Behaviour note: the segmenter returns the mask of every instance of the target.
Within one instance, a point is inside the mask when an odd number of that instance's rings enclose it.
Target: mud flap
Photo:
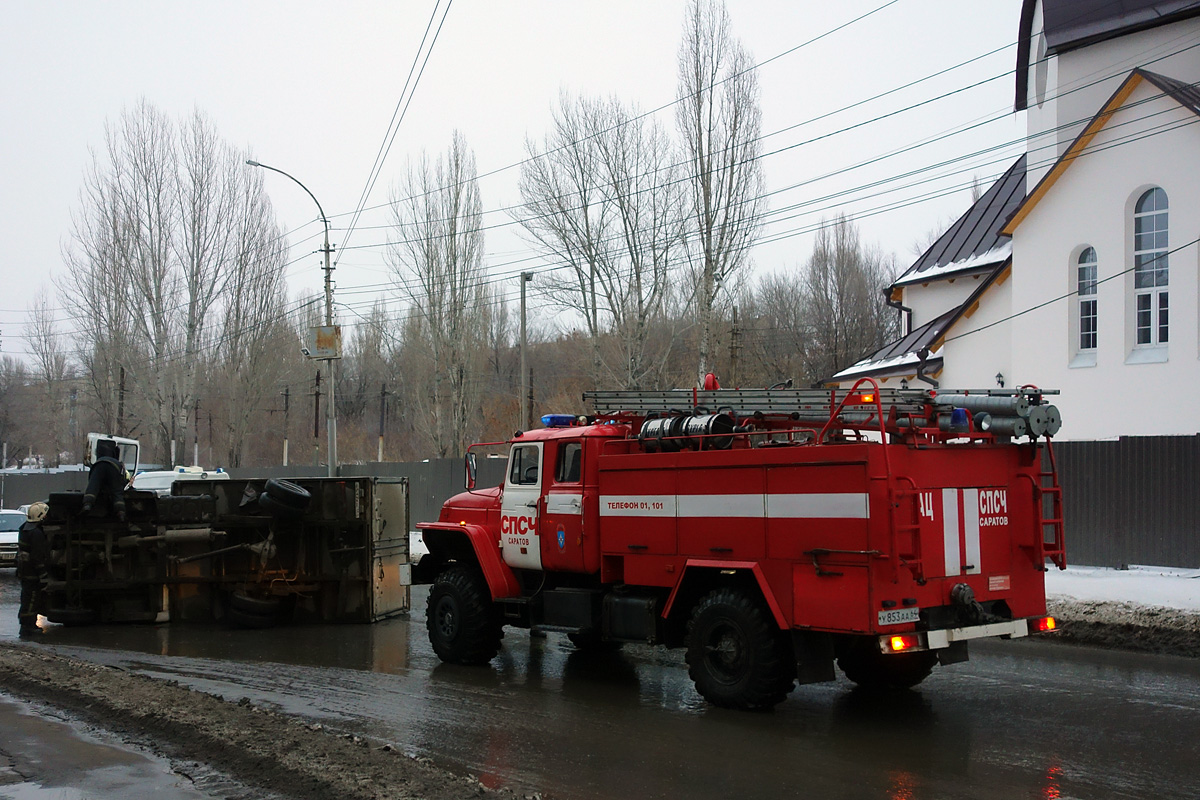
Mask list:
[[[948,647],[940,648],[935,651],[937,653],[939,664],[943,666],[951,664],[969,661],[968,642],[964,641],[956,641],[950,643]]]
[[[804,684],[835,681],[836,677],[834,666],[834,652],[833,639],[831,634],[811,631],[791,630],[792,646],[796,661],[797,683]]]

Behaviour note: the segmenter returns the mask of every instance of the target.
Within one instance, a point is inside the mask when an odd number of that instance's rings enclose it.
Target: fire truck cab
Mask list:
[[[562,632],[584,650],[639,642],[683,648],[696,689],[713,704],[746,709],[772,707],[799,683],[833,680],[835,661],[853,682],[880,688],[911,688],[936,665],[966,660],[970,638],[1017,637],[1054,626],[1045,613],[1044,575],[1047,560],[1064,567],[1060,497],[1048,440],[1059,422],[1040,391],[939,393],[932,390],[881,390],[869,381],[851,390],[731,390],[591,393],[594,416],[548,415],[543,428],[518,434],[506,444],[509,465],[501,486],[474,489],[473,452],[468,455],[468,491],[446,501],[438,521],[418,524],[429,551],[414,572],[414,583],[431,583],[426,620],[433,649],[443,661],[485,664],[499,651],[504,625]]]

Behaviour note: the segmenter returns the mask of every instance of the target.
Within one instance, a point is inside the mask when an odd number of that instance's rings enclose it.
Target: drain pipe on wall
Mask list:
[[[911,333],[912,327],[912,308],[904,306],[901,300],[893,300],[891,290],[886,288],[884,292],[886,305],[896,309],[902,313],[902,335],[906,336]]]

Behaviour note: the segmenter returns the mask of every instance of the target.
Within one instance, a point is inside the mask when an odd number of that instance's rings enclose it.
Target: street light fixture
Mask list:
[[[319,214],[324,226],[324,246],[322,250],[325,260],[325,322],[327,327],[333,328],[333,293],[331,277],[332,272],[331,255],[332,250],[329,240],[329,222],[318,200],[306,186],[293,176],[277,168],[266,165],[248,158],[245,163],[250,166],[270,170],[285,176],[301,187],[310,197],[318,207]],[[329,399],[326,412],[328,447],[328,477],[335,477],[337,473],[337,442],[334,367],[334,358],[326,358]]]

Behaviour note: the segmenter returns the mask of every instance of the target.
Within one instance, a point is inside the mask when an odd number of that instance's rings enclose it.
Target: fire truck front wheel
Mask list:
[[[788,642],[758,602],[743,590],[725,588],[712,591],[700,600],[693,612],[689,627],[686,659],[691,677],[699,693],[714,705],[743,710],[767,710],[782,702],[794,686],[795,670]]]
[[[454,566],[439,574],[431,587],[427,604],[427,629],[432,648],[442,661],[461,665],[480,665],[488,663],[499,651],[503,633],[499,613],[490,599],[490,593],[484,577],[476,570],[463,566]]]

